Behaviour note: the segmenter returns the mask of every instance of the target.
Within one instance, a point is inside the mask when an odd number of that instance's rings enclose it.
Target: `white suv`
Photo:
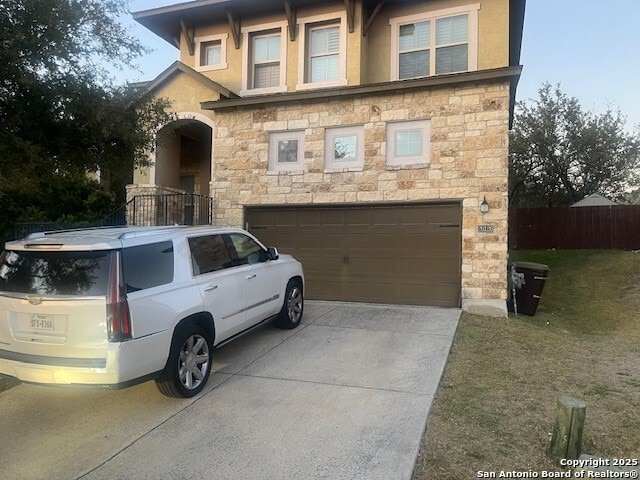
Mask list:
[[[135,227],[81,230],[33,234],[22,240],[7,243],[0,259],[0,373],[28,382],[51,384],[74,384],[122,387],[153,379],[162,393],[169,396],[190,397],[200,392],[206,384],[211,369],[213,349],[272,319],[280,328],[294,328],[299,325],[303,312],[304,277],[301,264],[291,256],[278,254],[275,248],[266,248],[254,237],[242,229],[207,227]]]

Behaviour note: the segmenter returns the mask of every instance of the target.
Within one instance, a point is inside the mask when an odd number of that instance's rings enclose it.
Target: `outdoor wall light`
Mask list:
[[[480,209],[483,214],[488,212],[489,210],[489,204],[486,199],[486,195],[480,205]]]

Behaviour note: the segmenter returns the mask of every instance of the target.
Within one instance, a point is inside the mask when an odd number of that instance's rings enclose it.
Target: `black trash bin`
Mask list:
[[[515,296],[515,306],[512,298],[510,298],[509,306],[511,311],[531,316],[535,315],[544,286],[548,276],[549,267],[547,265],[530,262],[514,262],[515,270],[518,274],[521,274],[520,278],[524,280],[519,289],[516,281]],[[512,288],[510,285],[510,296],[512,297]]]

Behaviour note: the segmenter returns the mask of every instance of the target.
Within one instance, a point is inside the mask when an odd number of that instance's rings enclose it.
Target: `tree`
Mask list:
[[[15,204],[2,196],[13,195],[24,200],[22,212],[17,208],[9,218],[3,218],[4,227],[19,218],[24,218],[30,204],[41,204],[38,208],[50,220],[58,219],[49,215],[83,215],[83,211],[60,211],[51,205],[57,199],[51,198],[44,204],[34,194],[58,191],[56,185],[65,185],[73,191],[86,192],[86,173],[98,171],[112,191],[107,193],[123,198],[123,185],[131,176],[134,166],[148,164],[146,152],[153,147],[155,128],[168,120],[166,101],[151,98],[132,88],[115,84],[102,65],[133,66],[136,58],[147,50],[119,23],[119,16],[128,14],[128,0],[0,0],[0,149],[0,205]],[[106,187],[89,182],[90,188],[97,196]]]
[[[613,199],[622,199],[630,188],[640,185],[640,142],[638,136],[630,133],[625,129],[626,118],[620,112],[609,109],[604,114],[597,114],[583,110],[577,99],[562,93],[559,87],[546,83],[539,90],[539,97],[531,103],[518,103],[510,143],[510,165],[509,194],[511,206],[536,206],[569,205],[593,193],[598,193]]]

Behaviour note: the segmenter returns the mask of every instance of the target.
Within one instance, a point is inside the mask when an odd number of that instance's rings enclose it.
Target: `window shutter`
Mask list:
[[[340,42],[339,27],[332,27],[327,29],[327,53],[334,53],[339,52]]]
[[[430,28],[429,22],[419,22],[400,26],[399,31],[399,45],[400,51],[404,51],[421,48],[426,48],[429,46]]]
[[[430,54],[429,50],[418,51],[400,54],[399,61],[399,78],[402,79],[424,76],[428,76],[430,73],[429,68]]]
[[[280,64],[279,63],[273,63],[256,65],[254,69],[254,88],[263,88],[279,86],[280,82]]]
[[[436,74],[450,73],[454,72],[465,71],[468,69],[468,45],[457,45],[455,46],[438,48],[436,54]]]
[[[311,56],[317,55],[321,54],[325,52],[326,44],[326,31],[323,29],[315,29],[311,31],[310,52]]]
[[[436,23],[436,45],[443,45],[468,41],[468,14],[445,18],[438,19]]]

